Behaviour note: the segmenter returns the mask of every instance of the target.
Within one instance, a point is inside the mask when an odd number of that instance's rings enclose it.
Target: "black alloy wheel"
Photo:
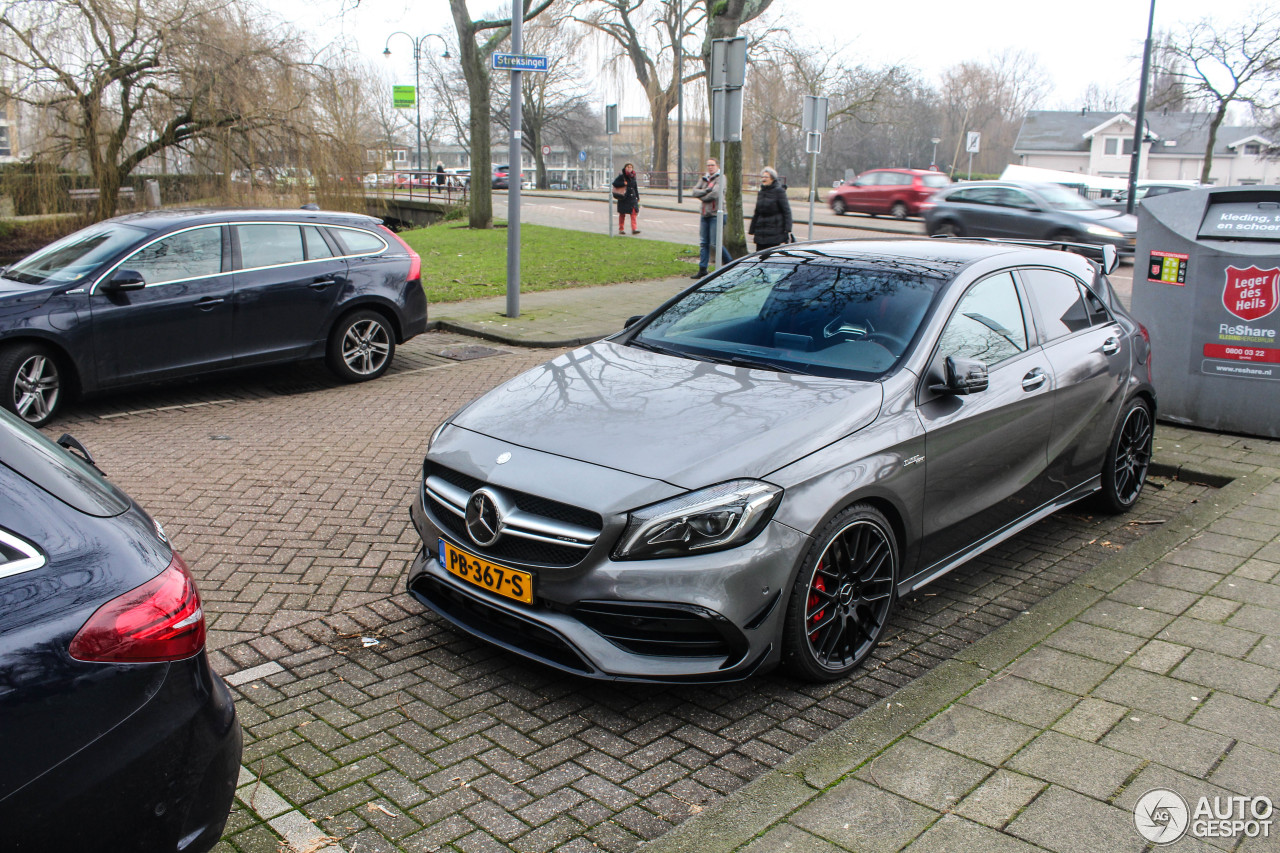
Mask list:
[[[787,613],[782,646],[784,664],[793,675],[813,682],[839,679],[854,669],[874,650],[883,635],[893,606],[899,559],[896,539],[886,518],[875,508],[860,503],[842,512],[822,529],[793,587]]]
[[[1154,429],[1150,406],[1143,399],[1135,399],[1130,402],[1111,442],[1102,472],[1102,487],[1099,497],[1104,508],[1111,513],[1124,513],[1135,505],[1144,486],[1152,455]]]
[[[58,361],[47,348],[38,344],[17,344],[0,351],[0,379],[3,383],[3,397],[0,404],[33,426],[39,427],[49,422],[59,410],[63,398],[64,384]]]
[[[376,311],[366,309],[356,311],[341,319],[330,334],[327,350],[327,362],[332,371],[340,378],[348,382],[359,382],[371,380],[381,376],[389,367],[396,351],[394,335],[385,317]]]

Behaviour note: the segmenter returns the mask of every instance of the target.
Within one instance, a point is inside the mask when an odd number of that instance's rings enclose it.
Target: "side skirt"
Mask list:
[[[1100,474],[1065,493],[966,549],[916,573],[898,584],[898,595],[901,596],[917,590],[977,556],[1014,536],[1057,511],[1100,490],[1101,486]]]

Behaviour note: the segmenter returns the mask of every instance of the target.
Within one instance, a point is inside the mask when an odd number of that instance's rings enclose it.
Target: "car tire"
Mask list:
[[[1048,239],[1052,242],[1077,243],[1081,242],[1080,238],[1076,235],[1068,231],[1057,231],[1050,235]]]
[[[389,367],[395,354],[395,340],[393,331],[385,316],[374,310],[365,309],[355,311],[342,317],[329,334],[326,357],[330,369],[342,380],[348,382],[361,382],[379,378]]]
[[[868,504],[856,504],[839,513],[817,533],[791,590],[786,611],[781,648],[783,668],[795,677],[812,682],[832,681],[846,676],[873,652],[882,637],[893,608],[900,559],[897,541],[884,514]]]
[[[891,215],[898,220],[904,220],[908,217],[909,213],[908,209],[905,203],[900,201],[893,204],[891,210]]]
[[[63,372],[56,356],[45,346],[33,343],[20,343],[0,350],[0,379],[3,383],[3,398],[0,405],[32,426],[39,427],[49,422],[59,411],[66,392]]]
[[[832,202],[831,206],[834,213],[839,216],[845,215],[847,211],[847,205],[842,198],[835,198]]]
[[[939,235],[947,237],[959,238],[964,236],[963,231],[959,224],[953,221],[948,220],[939,223],[933,233],[935,235]]]
[[[1116,514],[1127,512],[1135,505],[1140,496],[1147,474],[1152,456],[1154,424],[1150,405],[1142,398],[1134,398],[1127,405],[1109,445],[1101,476],[1102,487],[1097,499],[1104,511]]]

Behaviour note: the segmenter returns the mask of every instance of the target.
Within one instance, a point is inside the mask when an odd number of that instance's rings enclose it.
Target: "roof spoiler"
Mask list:
[[[1039,248],[1054,249],[1078,254],[1099,264],[1104,274],[1111,274],[1119,264],[1119,253],[1115,246],[1108,244],[1101,245],[1063,241],[1020,239],[1007,239],[976,237],[964,237],[959,239],[1011,244]]]

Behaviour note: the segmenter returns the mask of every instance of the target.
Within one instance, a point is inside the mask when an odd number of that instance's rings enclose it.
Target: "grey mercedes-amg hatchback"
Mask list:
[[[801,243],[749,256],[704,280],[607,340],[576,349],[493,389],[446,420],[431,437],[412,518],[424,545],[407,578],[412,596],[467,632],[554,667],[596,678],[671,681],[735,680],[780,663],[799,677],[836,679],[857,666],[879,641],[897,596],[918,588],[1065,505],[1091,494],[1114,512],[1137,502],[1150,460],[1155,409],[1146,330],[1119,304],[1105,274],[1115,265],[1114,249],[947,240]]]

